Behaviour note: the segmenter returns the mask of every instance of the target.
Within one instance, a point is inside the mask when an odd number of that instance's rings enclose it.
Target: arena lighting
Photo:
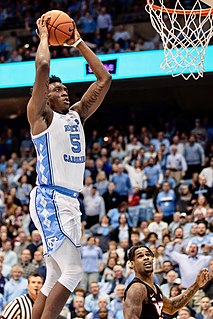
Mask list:
[[[158,77],[168,75],[159,67],[164,58],[163,50],[154,50],[152,51],[146,51],[98,55],[98,56],[108,70],[111,70],[112,78],[114,80],[130,79],[150,77]],[[86,66],[87,63],[83,57],[71,57],[73,58],[53,59],[51,61],[51,65],[50,74],[55,74],[59,75],[64,83],[69,83],[92,82],[96,79],[95,77]],[[32,87],[35,79],[35,61],[30,61],[28,62],[17,62],[0,64],[0,88]],[[209,46],[206,53],[204,67],[205,65],[205,72],[213,72],[213,46]]]

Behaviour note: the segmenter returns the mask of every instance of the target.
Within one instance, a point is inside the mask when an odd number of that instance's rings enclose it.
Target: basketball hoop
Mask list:
[[[213,8],[203,9],[200,0],[196,0],[194,6],[189,10],[184,9],[180,1],[182,0],[176,0],[175,7],[171,9],[164,6],[163,0],[158,0],[160,4],[159,6],[154,3],[154,0],[147,0],[146,11],[149,13],[152,25],[161,37],[164,50],[164,60],[160,66],[168,74],[172,74],[173,78],[180,75],[187,81],[191,76],[196,80],[200,77],[203,77],[204,67],[204,57],[210,40],[213,35]]]

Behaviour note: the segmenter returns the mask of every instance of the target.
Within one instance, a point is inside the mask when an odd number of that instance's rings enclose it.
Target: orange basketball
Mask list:
[[[47,15],[51,17],[47,24],[47,26],[49,34],[49,44],[53,46],[58,46],[62,45],[69,39],[70,39],[73,33],[75,26],[73,20],[67,14],[62,11],[58,10],[51,10],[46,13],[45,16]]]

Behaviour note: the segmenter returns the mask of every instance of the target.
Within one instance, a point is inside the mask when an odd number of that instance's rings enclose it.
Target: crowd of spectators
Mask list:
[[[148,39],[143,30],[134,32],[134,28],[127,28],[133,23],[138,23],[150,20],[145,9],[146,0],[110,0],[106,1],[94,0],[77,0],[49,1],[45,3],[39,0],[35,1],[26,0],[24,1],[6,1],[0,0],[0,30],[5,31],[0,37],[0,63],[9,62],[17,62],[34,60],[39,41],[36,32],[36,20],[44,13],[50,10],[55,9],[61,10],[67,13],[74,19],[82,37],[96,54],[129,52],[162,49],[162,43],[158,34]],[[51,58],[64,58],[72,56],[78,56],[79,52],[76,48],[62,47],[50,47],[51,54]],[[185,0],[183,5],[190,7],[191,1]],[[169,8],[172,2],[167,0],[166,4]]]
[[[82,247],[81,251],[84,275],[82,280],[67,302],[61,314],[62,318],[93,318],[118,319],[123,318],[122,303],[125,287],[135,275],[127,261],[128,247],[142,242],[154,252],[154,271],[155,281],[161,288],[166,296],[174,296],[190,286],[201,268],[207,267],[213,272],[213,259],[212,255],[213,237],[213,126],[203,125],[201,119],[196,119],[194,126],[186,132],[174,126],[167,125],[155,133],[152,127],[130,125],[122,131],[110,125],[103,135],[94,129],[92,133],[87,135],[87,153],[84,185],[79,197],[82,214]],[[0,312],[13,299],[25,293],[27,288],[27,278],[36,271],[45,278],[46,270],[43,258],[41,238],[29,215],[29,200],[30,192],[35,183],[35,167],[36,161],[34,148],[27,129],[21,130],[17,136],[11,127],[5,127],[0,134],[0,216],[1,220],[0,237]],[[211,281],[203,288],[198,291],[188,306],[173,316],[165,316],[165,318],[185,318],[212,319],[213,281]]]

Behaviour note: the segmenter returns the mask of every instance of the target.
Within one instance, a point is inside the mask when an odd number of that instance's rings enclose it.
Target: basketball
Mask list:
[[[49,34],[49,44],[53,46],[58,46],[62,45],[69,39],[70,39],[73,34],[73,33],[75,26],[73,21],[69,16],[69,15],[59,10],[50,10],[52,11],[48,11],[45,15],[50,16],[50,20],[48,21],[47,26]]]

